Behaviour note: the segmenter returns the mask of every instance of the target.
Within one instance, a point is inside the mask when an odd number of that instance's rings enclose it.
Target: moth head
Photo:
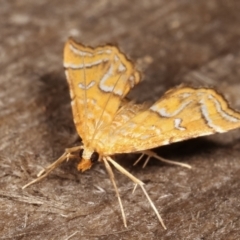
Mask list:
[[[100,158],[99,154],[95,151],[90,150],[85,148],[86,149],[81,149],[79,153],[80,159],[81,157],[80,164],[79,162],[77,169],[78,167],[78,170],[83,172],[91,168],[92,164],[98,161]]]

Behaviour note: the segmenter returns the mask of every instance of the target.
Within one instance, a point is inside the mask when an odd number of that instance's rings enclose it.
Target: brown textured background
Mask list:
[[[0,239],[171,239],[240,239],[240,130],[210,137],[192,140],[160,148],[156,150],[162,156],[191,164],[192,170],[162,164],[154,160],[143,170],[140,165],[133,168],[132,164],[136,156],[130,155],[119,157],[119,162],[136,176],[146,183],[146,187],[168,227],[167,231],[163,230],[139,188],[132,196],[132,184],[127,178],[116,172],[116,176],[127,216],[128,228],[124,228],[116,197],[103,165],[99,164],[83,174],[77,172],[74,161],[64,164],[43,181],[24,190],[20,188],[34,178],[41,169],[55,160],[63,151],[65,147],[69,147],[76,143],[76,133],[71,114],[69,93],[62,65],[62,51],[64,42],[70,35],[85,44],[94,46],[106,43],[115,43],[136,62],[144,72],[144,80],[129,96],[140,101],[158,99],[166,90],[183,82],[201,86],[214,86],[225,95],[236,109],[240,108],[240,2],[235,0],[159,0],[111,1],[43,0],[37,1],[20,0],[16,1],[2,1],[0,9],[0,184]]]

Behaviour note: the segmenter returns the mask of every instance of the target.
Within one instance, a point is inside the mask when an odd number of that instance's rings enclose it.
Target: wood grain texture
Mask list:
[[[0,47],[0,210],[0,239],[170,239],[238,239],[240,230],[240,211],[239,206],[240,184],[240,130],[207,138],[202,138],[160,148],[156,150],[161,156],[191,164],[193,169],[189,170],[152,161],[144,170],[139,166],[133,168],[132,164],[137,156],[122,156],[118,159],[121,164],[144,182],[151,197],[161,213],[168,230],[163,230],[139,189],[132,195],[132,183],[116,171],[116,176],[127,215],[129,229],[124,229],[116,198],[107,174],[100,163],[90,171],[80,174],[76,169],[77,161],[64,164],[45,180],[22,191],[21,187],[35,177],[39,171],[60,156],[64,148],[76,144],[76,132],[71,113],[70,98],[62,64],[62,54],[64,43],[70,35],[82,43],[95,46],[107,43],[115,43],[144,69],[144,81],[137,86],[129,97],[138,101],[155,100],[168,89],[182,83],[190,83],[196,86],[214,86],[227,97],[233,107],[240,110],[240,41],[240,4],[236,1],[203,0],[119,1],[102,0],[98,1],[25,1],[2,1],[0,11],[1,42]]]

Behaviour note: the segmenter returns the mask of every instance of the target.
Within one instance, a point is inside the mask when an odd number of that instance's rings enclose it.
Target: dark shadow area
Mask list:
[[[47,163],[41,166],[45,167],[55,161],[59,157],[61,156],[67,147],[72,147],[80,144],[81,140],[76,131],[73,119],[71,107],[71,100],[69,94],[69,90],[68,86],[67,81],[64,74],[63,75],[64,70],[62,69],[61,73],[57,72],[51,72],[38,77],[37,80],[38,91],[35,97],[37,106],[43,109],[41,114],[44,120],[41,124],[41,129],[40,134],[43,133],[41,137],[44,143],[50,150],[50,154],[45,154],[48,158]],[[62,163],[59,167],[62,170],[64,170],[64,175],[63,173],[57,177],[64,179],[68,179],[74,177],[69,173],[74,173],[76,178],[78,173],[76,169],[77,159],[72,161]],[[51,176],[54,176],[55,171],[54,171],[46,178],[51,178]],[[42,156],[39,156],[40,161]],[[46,182],[46,179],[42,180]]]
[[[214,142],[214,140],[210,140],[204,137],[199,137],[201,138],[192,139],[179,142],[168,145],[155,149],[155,152],[159,154],[161,156],[165,158],[172,159],[183,158],[185,159],[195,155],[210,154],[214,152],[217,149],[225,147],[229,147],[227,145],[221,144],[217,142]]]
[[[40,82],[38,95],[36,100],[38,105],[45,107],[46,111],[45,112],[46,117],[49,128],[48,130],[57,131],[64,126],[60,125],[64,123],[70,126],[70,130],[74,129],[73,128],[72,114],[70,106],[70,102],[71,102],[69,94],[69,90],[65,76],[56,72],[51,72],[53,73],[48,73],[42,76],[40,76],[39,81]],[[69,104],[69,107],[65,106]]]
[[[218,149],[224,149],[222,148],[229,149],[232,145],[232,143],[223,144],[205,137],[198,138],[187,140],[167,145],[161,146],[152,150],[160,156],[167,159],[174,160],[179,162],[183,161],[191,165],[191,162],[186,160],[194,156],[209,155],[213,154]],[[131,166],[139,158],[139,154],[120,154],[115,157],[121,164],[127,168]],[[165,165],[166,163],[161,162],[152,158],[148,165]],[[141,167],[141,163],[145,163],[144,162],[145,157],[140,163],[136,165],[136,168]]]
[[[37,98],[37,104],[45,109],[45,114],[47,130],[49,134],[47,140],[51,146],[54,146],[54,142],[58,141],[59,138],[57,133],[61,133],[62,132],[70,134],[65,137],[69,138],[69,135],[75,135],[76,133],[75,124],[74,126],[71,105],[71,100],[69,94],[69,90],[65,75],[61,74],[57,72],[52,72],[39,77],[39,90]],[[63,146],[63,149],[70,146],[66,145]],[[63,140],[62,138],[63,142],[68,142],[67,139]],[[73,144],[70,140],[69,144]],[[79,139],[80,142],[80,136]]]

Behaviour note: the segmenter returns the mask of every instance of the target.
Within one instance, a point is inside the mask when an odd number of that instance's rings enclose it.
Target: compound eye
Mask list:
[[[82,158],[83,152],[85,150],[81,149],[79,152],[79,157]]]
[[[93,152],[90,159],[92,163],[93,163],[97,162],[99,158],[99,154],[97,152]]]

